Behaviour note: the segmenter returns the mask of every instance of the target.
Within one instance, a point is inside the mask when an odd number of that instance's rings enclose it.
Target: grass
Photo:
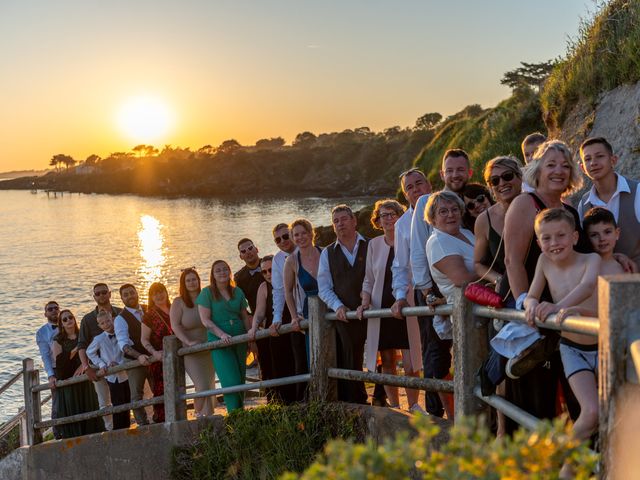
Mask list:
[[[18,424],[6,435],[0,440],[0,458],[3,458],[16,449],[20,446],[20,441],[19,430],[20,426]]]
[[[559,129],[573,106],[580,101],[595,102],[600,94],[621,85],[634,83],[640,80],[640,0],[614,0],[598,4],[595,14],[591,20],[582,20],[577,38],[570,40],[566,57],[558,63],[544,86],[541,96],[541,101],[547,125],[553,130]]]
[[[415,160],[416,166],[422,168],[435,188],[440,188],[442,184],[439,174],[443,153],[450,148],[462,148],[469,154],[474,172],[474,181],[482,181],[482,170],[485,163],[492,158],[499,155],[511,155],[520,156],[520,143],[526,135],[535,131],[545,131],[538,94],[532,90],[523,88],[514,91],[511,96],[491,109],[471,109],[470,107],[449,118],[437,127],[434,138],[424,147]]]
[[[328,440],[336,438],[349,439],[360,442],[364,440],[365,425],[361,415],[340,404],[311,403],[304,405],[285,406],[269,405],[254,409],[234,412],[225,418],[225,433],[216,433],[211,430],[205,430],[191,447],[174,449],[171,477],[179,480],[214,479],[274,479],[286,471],[302,472],[313,462]]]

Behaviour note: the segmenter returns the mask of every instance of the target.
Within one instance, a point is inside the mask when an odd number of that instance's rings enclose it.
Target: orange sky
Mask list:
[[[446,116],[474,102],[491,107],[510,92],[498,83],[503,73],[518,66],[518,61],[544,61],[564,53],[567,37],[576,33],[580,16],[588,14],[583,0],[566,0],[560,3],[544,0],[535,2],[489,1],[387,1],[367,0],[313,2],[309,1],[182,1],[92,2],[88,1],[0,2],[0,57],[4,69],[0,78],[0,171],[45,168],[53,154],[64,153],[81,160],[94,153],[104,157],[114,151],[127,151],[139,143],[197,148],[232,138],[249,145],[262,137],[282,136],[290,143],[297,133],[307,130],[317,133],[367,126],[376,131],[392,126],[412,126],[419,115],[436,110]],[[122,129],[118,115],[134,98],[154,98],[168,112],[166,133],[153,139],[134,135],[135,125]],[[163,113],[155,112],[149,122],[161,123]],[[537,18],[546,11],[555,12],[546,19]]]

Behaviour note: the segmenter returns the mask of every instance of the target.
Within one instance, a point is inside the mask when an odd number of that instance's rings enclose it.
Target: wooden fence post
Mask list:
[[[599,436],[603,473],[602,478],[618,478],[615,471],[619,467],[616,463],[620,455],[616,448],[630,448],[635,439],[627,439],[626,445],[621,445],[612,438],[622,422],[621,411],[626,398],[630,398],[634,390],[636,394],[639,386],[627,383],[627,358],[631,341],[637,338],[640,321],[640,275],[635,275],[618,275],[599,278],[598,289],[599,318],[600,324],[599,341]]]
[[[164,337],[163,342],[163,369],[164,391],[165,423],[169,423],[187,419],[187,409],[186,400],[180,398],[186,393],[186,386],[184,364],[184,358],[178,355],[178,350],[182,346],[180,341],[175,335]]]
[[[337,381],[328,377],[328,369],[337,366],[336,345],[336,335],[335,328],[332,322],[325,319],[326,311],[326,305],[316,296],[311,296],[309,300],[309,321],[310,347],[310,372],[309,393],[312,400],[329,402],[337,400]]]
[[[453,326],[454,399],[455,418],[462,416],[477,415],[488,412],[488,405],[475,396],[474,389],[476,382],[476,374],[482,363],[488,356],[488,319],[474,317],[472,310],[474,304],[465,298],[463,291],[464,287],[455,291],[453,299],[453,310],[451,318]]]
[[[33,360],[26,357],[23,361],[23,378],[26,424],[26,443],[31,446],[42,442],[42,434],[40,430],[34,428],[35,423],[41,421],[41,413],[40,392],[33,392],[32,388],[39,385],[39,371],[35,369]]]

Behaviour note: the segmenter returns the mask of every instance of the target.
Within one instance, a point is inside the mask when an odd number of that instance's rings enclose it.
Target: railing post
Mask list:
[[[628,403],[634,396],[638,399],[638,386],[627,383],[627,358],[632,335],[637,335],[640,324],[640,310],[638,300],[640,296],[640,275],[616,275],[599,278],[598,289],[599,319],[600,323],[599,342],[599,434],[603,473],[602,478],[619,478],[615,470],[623,465],[618,465],[624,449],[634,442],[636,431],[633,438],[615,439],[616,435],[625,436],[621,431],[623,426],[622,415],[632,414],[637,408],[637,403],[632,406]]]
[[[453,361],[455,369],[454,378],[454,406],[456,419],[462,416],[477,415],[488,412],[488,406],[473,394],[476,381],[476,373],[488,354],[488,319],[473,316],[473,303],[466,299],[463,293],[464,287],[455,291],[453,301],[453,310],[451,319],[453,326]]]
[[[42,434],[40,430],[34,428],[35,423],[41,421],[40,392],[33,392],[32,388],[39,385],[39,371],[34,368],[34,363],[32,359],[28,358],[23,360],[23,378],[26,424],[26,441],[27,445],[34,445],[42,442]]]
[[[182,346],[180,341],[175,335],[164,337],[163,342],[163,369],[164,391],[165,422],[169,423],[187,419],[187,410],[186,401],[180,397],[186,393],[186,389],[184,363],[184,358],[178,355],[178,349]]]
[[[311,296],[309,300],[309,327],[308,331],[310,335],[310,380],[309,385],[310,399],[318,401],[337,401],[337,381],[328,377],[328,369],[335,367],[337,363],[336,348],[336,337],[335,328],[332,322],[325,319],[326,311],[326,305],[316,296]]]

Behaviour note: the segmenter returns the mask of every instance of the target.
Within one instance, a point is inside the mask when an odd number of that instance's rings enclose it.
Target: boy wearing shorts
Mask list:
[[[534,327],[536,319],[543,322],[551,315],[556,314],[555,321],[560,324],[570,314],[597,315],[597,278],[600,272],[602,262],[598,253],[582,254],[577,252],[572,248],[578,240],[574,217],[563,208],[541,210],[535,221],[535,231],[542,254],[539,258],[534,277],[525,301],[525,315],[528,323]],[[580,405],[580,414],[573,427],[574,436],[579,439],[588,439],[596,431],[598,424],[598,403],[597,384],[598,346],[596,337],[562,331],[561,335],[560,352],[566,377]],[[538,302],[546,284],[549,288],[553,302]]]

